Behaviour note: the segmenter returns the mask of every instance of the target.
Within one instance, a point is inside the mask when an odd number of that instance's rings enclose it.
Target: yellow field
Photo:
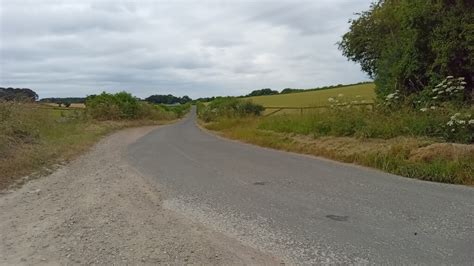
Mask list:
[[[367,84],[363,84],[331,89],[285,94],[264,96],[248,97],[255,103],[260,104],[266,107],[300,107],[323,106],[331,104],[327,99],[331,97],[337,99],[341,102],[345,101],[346,102],[354,101],[363,102],[372,102],[375,97],[375,86],[372,82]]]

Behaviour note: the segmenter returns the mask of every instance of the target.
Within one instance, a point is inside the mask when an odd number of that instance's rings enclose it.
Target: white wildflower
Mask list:
[[[474,119],[472,119],[468,121],[469,126],[470,125],[474,125]]]
[[[449,126],[453,126],[454,125],[454,121],[452,120],[451,120],[447,122],[448,127]]]
[[[431,110],[435,110],[436,108],[436,106],[431,106],[430,108]]]
[[[467,124],[466,123],[466,121],[464,120],[458,120],[457,123],[461,125]]]
[[[337,95],[339,96],[337,97],[341,97],[345,96],[341,93]]]
[[[421,108],[420,110],[421,112],[425,112],[429,109],[427,108]]]
[[[438,96],[434,96],[434,97],[431,98],[435,100],[438,99]]]
[[[331,97],[329,98],[328,99],[329,102],[334,102],[335,100],[335,99]]]
[[[453,79],[455,77],[451,76],[447,76],[446,79]]]

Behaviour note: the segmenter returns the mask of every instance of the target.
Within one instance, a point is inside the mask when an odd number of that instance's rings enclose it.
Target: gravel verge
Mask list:
[[[5,265],[18,264],[28,265],[37,264],[212,264],[278,264],[279,260],[242,244],[238,241],[211,230],[182,216],[162,207],[163,200],[159,185],[145,177],[127,163],[124,157],[126,147],[157,127],[143,127],[123,130],[109,136],[100,141],[92,150],[49,175],[29,182],[22,187],[0,192],[0,263]]]

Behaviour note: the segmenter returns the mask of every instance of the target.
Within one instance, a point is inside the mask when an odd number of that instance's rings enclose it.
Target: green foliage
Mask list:
[[[44,98],[40,99],[40,102],[49,103],[71,103],[69,104],[76,103],[85,103],[86,98],[82,97],[68,97],[60,98],[56,97],[53,97],[49,98]]]
[[[253,102],[230,97],[225,97],[221,98],[217,98],[209,104],[207,106],[201,103],[198,104],[198,114],[200,118],[207,122],[213,121],[221,117],[237,117],[258,116],[264,111],[264,107],[260,105],[252,103]]]
[[[121,92],[114,94],[104,92],[101,94],[87,97],[86,102],[86,111],[93,118],[99,120],[109,120],[132,119],[151,119],[155,120],[166,119],[171,119],[171,116],[177,116],[172,113],[167,111],[160,107],[141,101],[130,94],[126,92]]]
[[[34,102],[38,99],[38,95],[33,90],[26,88],[10,88],[12,87],[4,88],[0,87],[0,101],[7,101],[28,102]]]
[[[409,136],[430,137],[442,140],[464,143],[470,143],[474,142],[474,121],[470,117],[474,114],[474,110],[470,109],[464,109],[453,117],[453,111],[444,109],[431,109],[424,111],[414,110],[410,108],[403,108],[396,111],[390,110],[378,109],[374,111],[360,108],[343,107],[324,111],[320,114],[296,115],[282,115],[269,117],[261,121],[259,129],[271,130],[279,132],[292,133],[319,136],[351,136],[367,138],[379,138],[388,139],[400,136]]]
[[[267,95],[272,95],[279,94],[279,92],[275,90],[273,90],[269,88],[264,88],[266,89],[261,89],[252,91],[251,93],[245,96],[246,97],[260,96]]]
[[[145,101],[156,104],[184,104],[188,103],[192,101],[192,99],[187,96],[179,97],[174,96],[170,94],[166,95],[152,95],[146,98]]]
[[[371,6],[369,10],[361,13],[359,18],[351,21],[350,31],[344,35],[339,45],[345,56],[352,60],[361,64],[362,69],[375,79],[378,94],[383,97],[398,90],[402,95],[407,95],[431,88],[440,82],[445,77],[451,75],[465,78],[466,84],[464,92],[464,102],[470,99],[473,86],[474,59],[474,2],[469,0],[455,0],[451,1],[437,0],[381,0]]]
[[[173,113],[179,118],[183,117],[190,109],[191,105],[191,103],[189,102],[185,104],[173,105],[158,105],[158,108],[160,108],[164,111]]]

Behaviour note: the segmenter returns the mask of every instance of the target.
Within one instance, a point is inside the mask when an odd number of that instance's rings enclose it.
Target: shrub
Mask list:
[[[120,92],[115,94],[111,94],[103,92],[102,94],[88,97],[86,101],[86,109],[88,114],[93,118],[99,120],[109,120],[132,119],[151,119],[153,120],[170,119],[177,117],[173,112],[168,112],[161,107],[146,102],[142,102],[127,92]]]
[[[203,104],[198,104],[198,114],[201,119],[207,122],[214,121],[220,117],[235,118],[251,116],[258,116],[264,111],[264,107],[260,105],[252,103],[251,101],[248,101],[230,97],[226,97],[224,98],[218,98],[213,101],[207,106]]]

